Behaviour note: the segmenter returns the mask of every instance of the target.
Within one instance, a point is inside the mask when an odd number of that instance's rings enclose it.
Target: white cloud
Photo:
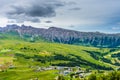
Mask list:
[[[2,27],[6,26],[6,25],[8,21],[8,19],[6,18],[0,18],[0,27]]]

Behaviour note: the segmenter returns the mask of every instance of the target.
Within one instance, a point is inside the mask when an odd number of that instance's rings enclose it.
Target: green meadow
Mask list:
[[[120,60],[119,55],[120,49],[118,48],[100,48],[83,46],[73,45],[63,44],[50,42],[42,39],[40,38],[36,41],[32,41],[28,38],[26,38],[22,39],[17,36],[11,36],[11,34],[3,35],[5,34],[0,34],[2,36],[6,36],[6,38],[4,38],[0,39],[0,80],[55,80],[56,77],[59,76],[59,70],[55,69],[50,70],[38,71],[37,72],[38,67],[60,66],[73,67],[79,66],[80,67],[83,69],[88,69],[93,71],[96,70],[104,70],[102,71],[108,72],[114,70],[119,70]],[[65,78],[65,80],[69,80],[69,76],[68,78]]]

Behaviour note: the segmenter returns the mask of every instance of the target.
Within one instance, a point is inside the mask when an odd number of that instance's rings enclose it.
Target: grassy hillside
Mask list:
[[[36,61],[34,62],[38,62],[44,65],[55,65],[64,66],[76,66],[96,68],[104,69],[109,69],[111,67],[115,67],[111,65],[110,66],[109,68],[109,64],[108,64],[101,60],[102,59],[104,54],[110,50],[108,49],[101,49],[92,47],[88,47],[78,46],[62,44],[52,43],[40,42],[39,44],[38,42],[34,43],[27,42],[14,40],[9,41],[7,40],[2,40],[0,41],[2,45],[0,47],[0,55],[4,57],[8,57],[12,55],[12,57],[17,58],[24,58],[22,59],[24,63],[29,63],[25,61],[28,61],[32,59]],[[95,55],[93,54],[91,53],[95,53]],[[20,60],[16,61],[19,62],[19,61]]]
[[[106,70],[110,70],[119,68],[120,62],[119,54],[120,50],[119,49],[109,48],[100,48],[92,47],[80,46],[63,44],[53,43],[48,42],[41,38],[33,42],[29,41],[31,37],[27,38],[25,37],[24,39],[19,37],[18,35],[13,36],[13,34],[0,34],[1,37],[0,42],[0,65],[4,65],[13,64],[11,65],[15,67],[13,68],[6,68],[2,70],[5,71],[7,70],[7,72],[0,72],[0,80],[14,80],[12,79],[21,80],[27,80],[37,78],[41,79],[39,80],[53,80],[57,74],[54,73],[58,72],[57,70],[45,71],[41,73],[42,72],[35,72],[37,66],[41,67],[56,66],[65,66],[72,67],[79,66],[83,68],[91,69],[92,70],[97,69]],[[44,79],[43,78],[43,76],[47,76]],[[17,77],[18,76],[20,77]]]

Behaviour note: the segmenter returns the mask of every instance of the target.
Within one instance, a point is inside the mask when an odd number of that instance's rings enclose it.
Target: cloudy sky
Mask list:
[[[35,27],[39,27],[46,28],[53,26],[58,27],[75,30],[88,32],[89,31],[98,31],[108,33],[120,33],[120,0],[0,0],[0,26],[3,27],[8,24],[15,24],[22,25],[20,24],[30,25]]]

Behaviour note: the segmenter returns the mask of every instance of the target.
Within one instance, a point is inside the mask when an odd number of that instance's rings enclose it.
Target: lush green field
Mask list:
[[[103,55],[110,51],[110,49],[101,49],[93,47],[87,47],[71,45],[62,44],[52,43],[41,42],[33,43],[21,41],[17,41],[13,40],[9,41],[7,40],[3,40],[5,41],[0,41],[2,45],[0,46],[1,48],[0,55],[2,58],[0,59],[3,59],[5,57],[15,58],[14,62],[16,62],[22,65],[25,64],[23,65],[30,63],[30,60],[33,59],[34,59],[35,63],[38,62],[41,64],[39,65],[47,65],[45,66],[51,65],[71,66],[74,64],[74,66],[89,67],[104,69],[104,68],[106,69],[111,67],[112,68],[117,67],[111,64],[105,63],[107,62],[102,61]],[[91,53],[95,53],[95,55],[93,54]],[[24,59],[21,59],[22,58]],[[33,63],[34,65],[34,62]],[[95,65],[97,66],[94,66]]]
[[[4,38],[0,39],[0,65],[4,65],[5,66],[4,70],[2,67],[0,70],[1,70],[0,75],[0,80],[35,80],[35,78],[38,78],[40,80],[54,80],[56,76],[58,76],[57,72],[59,71],[55,70],[39,71],[37,72],[35,71],[37,66],[41,67],[56,66],[65,66],[72,67],[79,66],[82,68],[93,70],[99,69],[100,70],[114,70],[118,69],[120,64],[120,60],[119,55],[120,49],[116,48],[103,48],[89,47],[83,46],[69,45],[65,44],[51,43],[47,41],[40,39],[34,42],[31,42],[29,38],[27,39],[22,39],[16,36],[17,37],[12,37],[11,35],[7,36],[5,34],[6,38]],[[15,66],[11,68],[7,67],[5,67],[9,65]],[[2,35],[4,34],[0,34],[0,35],[4,36]],[[13,38],[10,38],[11,37]]]
[[[0,72],[0,80],[36,80],[36,78],[40,80],[54,80],[57,75],[56,72],[58,71],[54,70],[39,72],[35,72],[31,70],[26,69],[20,70],[19,68],[17,69],[13,69],[9,70],[6,72]]]

